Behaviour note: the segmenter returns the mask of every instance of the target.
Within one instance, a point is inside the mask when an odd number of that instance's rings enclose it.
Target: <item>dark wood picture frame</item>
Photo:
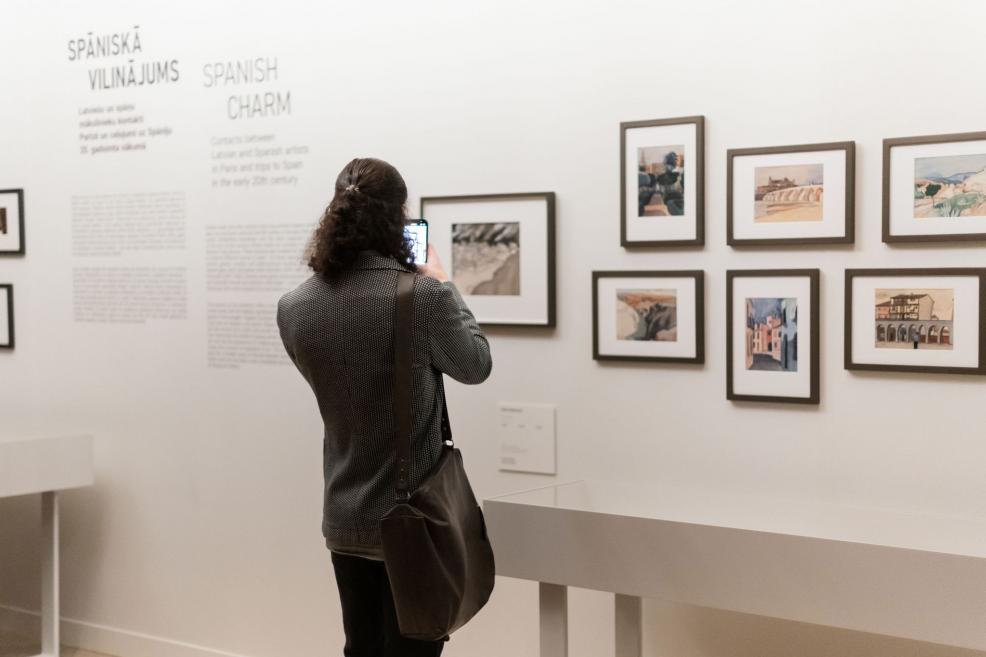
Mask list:
[[[845,270],[844,309],[844,366],[845,370],[947,374],[986,375],[986,296],[986,268],[893,268],[889,269],[849,269]],[[871,277],[931,277],[938,276],[959,277],[966,276],[979,278],[979,322],[979,334],[978,338],[979,362],[975,367],[893,365],[862,363],[853,361],[853,282],[856,278]]]
[[[727,150],[727,189],[726,206],[727,244],[734,247],[745,246],[810,245],[845,244],[853,244],[855,240],[855,141],[850,141],[768,147],[732,149]],[[735,238],[734,233],[734,218],[733,214],[734,196],[734,159],[738,157],[809,152],[831,151],[842,150],[845,154],[845,225],[843,235],[799,238]]]
[[[0,191],[0,195],[8,194],[12,194],[16,195],[18,202],[19,216],[15,218],[8,218],[8,221],[16,221],[19,228],[19,247],[15,250],[0,250],[0,256],[15,256],[24,255],[26,250],[25,225],[25,214],[24,189],[6,189]]]
[[[625,248],[699,247],[705,245],[705,147],[704,132],[705,118],[701,115],[652,120],[620,122],[620,245]],[[694,124],[696,133],[696,155],[695,170],[696,176],[695,239],[629,241],[627,235],[627,209],[626,186],[627,181],[626,158],[626,135],[628,130],[642,128],[686,124]]]
[[[726,275],[726,318],[727,322],[726,339],[727,343],[726,358],[727,400],[734,401],[771,402],[818,405],[820,400],[820,269],[773,269],[771,270],[727,270]],[[733,379],[734,367],[733,328],[734,324],[733,307],[734,295],[733,284],[736,278],[766,278],[781,278],[806,277],[810,282],[810,302],[811,320],[809,328],[811,335],[811,346],[809,359],[810,371],[810,393],[808,397],[786,397],[780,396],[739,394],[734,391]],[[801,329],[799,321],[799,334]]]
[[[939,144],[969,141],[986,141],[986,132],[968,132],[962,133],[929,135],[898,138],[888,138],[883,140],[882,181],[882,239],[884,243],[926,243],[976,241],[986,241],[986,233],[968,233],[895,235],[891,233],[891,152],[893,148],[901,146]]]
[[[556,300],[556,196],[554,192],[522,192],[516,193],[482,194],[438,196],[422,196],[419,202],[419,217],[425,218],[425,207],[427,203],[493,201],[536,199],[544,200],[546,204],[547,274],[547,296],[546,321],[537,323],[517,322],[478,322],[484,327],[490,328],[521,327],[544,328],[555,328],[557,323]]]
[[[593,328],[592,339],[593,359],[601,361],[630,361],[699,364],[705,364],[705,301],[704,282],[705,274],[703,270],[605,270],[592,272],[592,320]],[[693,278],[695,282],[695,344],[695,357],[636,356],[626,355],[613,355],[601,354],[599,348],[599,303],[598,284],[602,278]]]
[[[15,334],[13,288],[13,284],[0,284],[0,290],[5,290],[7,299],[6,306],[7,315],[8,333],[9,338],[7,343],[0,343],[0,349],[13,349],[15,345]]]

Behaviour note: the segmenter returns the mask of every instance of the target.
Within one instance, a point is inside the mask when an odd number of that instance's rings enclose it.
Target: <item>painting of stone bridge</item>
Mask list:
[[[754,174],[755,179],[754,202],[754,221],[759,223],[766,222],[802,222],[823,220],[823,165],[819,164],[756,167]]]

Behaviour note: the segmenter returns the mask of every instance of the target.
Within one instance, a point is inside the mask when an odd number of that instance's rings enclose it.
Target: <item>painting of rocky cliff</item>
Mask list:
[[[986,153],[980,154],[956,155],[914,158],[914,218],[951,217],[986,217]]]
[[[672,289],[626,290],[621,288],[617,293],[616,314],[617,340],[673,342],[677,340],[677,291]]]
[[[516,222],[497,222],[493,223],[461,223],[452,225],[452,280],[463,295],[480,295],[515,296],[520,295],[520,224]]]
[[[823,209],[824,181],[822,164],[801,164],[797,165],[755,167],[754,222],[803,222],[823,220]]]

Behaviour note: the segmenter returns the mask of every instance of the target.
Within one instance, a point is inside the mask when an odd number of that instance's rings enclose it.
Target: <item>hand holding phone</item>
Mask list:
[[[409,220],[405,228],[405,237],[410,245],[414,254],[416,264],[428,263],[428,224],[426,220],[422,219],[413,219]]]
[[[431,245],[428,245],[428,261],[419,265],[417,270],[423,275],[428,276],[442,282],[448,282],[450,279],[445,271],[439,258]]]

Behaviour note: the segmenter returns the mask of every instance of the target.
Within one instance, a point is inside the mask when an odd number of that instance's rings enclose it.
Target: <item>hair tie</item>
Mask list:
[[[346,187],[345,191],[350,192],[359,192],[359,187],[354,184],[351,184]]]

